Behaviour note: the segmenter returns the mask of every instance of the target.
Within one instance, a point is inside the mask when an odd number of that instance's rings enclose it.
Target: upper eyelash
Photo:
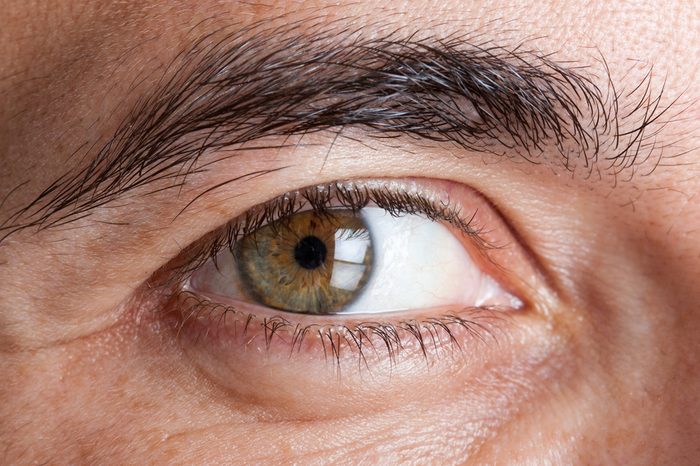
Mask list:
[[[436,203],[424,195],[383,187],[372,187],[362,184],[335,182],[285,194],[249,211],[241,221],[233,223],[229,235],[229,244],[233,244],[238,237],[252,233],[267,224],[272,225],[304,210],[312,210],[319,215],[330,215],[332,208],[341,207],[356,212],[371,204],[383,209],[393,216],[421,214],[434,221],[439,220],[444,221],[471,237],[482,240],[480,229],[474,226],[474,214],[466,220],[459,209],[448,202]]]
[[[338,181],[286,193],[271,200],[250,209],[245,213],[191,247],[184,263],[168,270],[171,277],[166,284],[185,281],[190,274],[210,259],[215,261],[220,251],[233,248],[239,238],[254,233],[263,226],[270,225],[274,228],[284,227],[284,220],[297,213],[307,210],[312,210],[320,215],[331,215],[334,208],[345,208],[357,212],[370,205],[385,209],[391,216],[412,215],[422,215],[433,221],[443,221],[472,239],[479,253],[498,247],[484,237],[482,227],[476,224],[476,211],[467,217],[463,214],[461,208],[448,201],[435,201],[420,193],[397,190],[384,186],[372,186],[358,182],[348,182]]]

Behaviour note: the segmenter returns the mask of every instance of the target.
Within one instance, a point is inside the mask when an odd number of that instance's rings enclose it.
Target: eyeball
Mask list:
[[[418,214],[396,214],[379,207],[370,206],[358,210],[335,208],[318,212],[311,210],[295,213],[264,226],[242,237],[195,273],[189,282],[194,291],[231,304],[262,306],[292,313],[315,314],[374,314],[452,306],[462,308],[488,306],[518,306],[520,302],[480,268],[458,236],[462,234],[440,221]]]

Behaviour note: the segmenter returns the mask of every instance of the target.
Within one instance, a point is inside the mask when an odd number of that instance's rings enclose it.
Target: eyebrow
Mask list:
[[[437,37],[402,28],[382,35],[368,35],[361,29],[344,29],[337,22],[329,26],[314,26],[308,21],[271,29],[262,22],[233,32],[208,34],[179,55],[152,91],[138,102],[122,124],[86,167],[62,175],[27,206],[0,225],[0,241],[17,230],[34,226],[41,229],[61,225],[90,215],[92,210],[143,186],[167,180],[166,188],[180,186],[201,157],[215,150],[235,150],[244,144],[267,137],[301,135],[313,132],[334,131],[339,136],[346,127],[361,127],[370,138],[406,137],[456,145],[467,151],[523,158],[535,163],[554,162],[571,171],[574,167],[599,168],[602,153],[608,170],[619,172],[651,158],[657,131],[651,134],[646,129],[669,109],[660,105],[662,94],[652,95],[649,74],[623,106],[621,95],[612,84],[604,61],[603,78],[576,64],[561,64],[546,54],[525,48],[524,43],[512,48],[464,36]],[[553,152],[558,160],[548,160]]]

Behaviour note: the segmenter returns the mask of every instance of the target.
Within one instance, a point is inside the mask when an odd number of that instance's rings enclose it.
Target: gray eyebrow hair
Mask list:
[[[135,189],[159,181],[168,181],[167,187],[179,187],[201,157],[215,150],[235,150],[245,143],[271,136],[290,136],[322,131],[341,133],[346,127],[360,127],[372,138],[405,137],[455,145],[472,152],[518,157],[538,163],[552,147],[563,167],[593,167],[603,153],[609,169],[619,172],[651,157],[658,129],[649,134],[646,129],[669,108],[660,106],[661,94],[652,96],[649,77],[635,89],[640,96],[622,110],[619,95],[610,81],[591,74],[583,67],[558,63],[550,56],[520,46],[511,48],[463,36],[436,37],[403,28],[370,37],[360,29],[341,28],[339,21],[329,26],[314,26],[307,21],[271,29],[262,22],[231,33],[210,33],[178,56],[155,89],[139,101],[118,129],[85,168],[62,175],[31,203],[0,225],[0,240],[26,227],[48,228],[84,218],[95,209]]]

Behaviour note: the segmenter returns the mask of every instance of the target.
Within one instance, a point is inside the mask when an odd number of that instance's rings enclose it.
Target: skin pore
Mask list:
[[[700,229],[698,125],[700,14],[687,3],[524,2],[399,2],[383,8],[363,1],[340,5],[306,2],[180,2],[53,2],[49,5],[9,1],[0,3],[4,15],[0,38],[0,220],[3,224],[0,246],[0,428],[1,463],[257,463],[692,464],[700,455],[699,344],[700,320]],[[574,151],[567,162],[549,140],[536,152],[513,148],[488,152],[414,134],[385,138],[355,123],[334,131],[265,134],[230,147],[217,147],[194,162],[181,187],[167,177],[126,191],[91,210],[62,222],[60,210],[38,222],[53,193],[28,210],[38,195],[66,174],[82,173],[115,133],[135,120],[134,110],[187,64],[185,52],[243,31],[266,31],[258,45],[275,47],[266,34],[289,25],[301,38],[322,31],[360,31],[362,38],[469,38],[469,44],[495,44],[500,51],[530,50],[589,78],[601,94],[601,109],[617,109],[620,142],[646,121],[641,145],[619,164],[609,158],[620,150],[606,138],[596,158]],[[252,208],[291,191],[344,179],[417,178],[467,185],[488,200],[477,205],[493,235],[509,248],[493,252],[505,273],[489,269],[498,280],[516,279],[529,306],[506,316],[468,315],[489,330],[481,339],[454,327],[460,350],[446,346],[425,357],[409,342],[395,360],[368,351],[366,367],[348,345],[334,362],[323,357],[317,338],[309,337],[298,355],[289,356],[280,337],[268,345],[242,343],[228,333],[193,329],[183,323],[174,299],[164,291],[174,280],[170,273],[205,237]],[[324,52],[338,44],[330,36],[313,43]],[[89,189],[67,204],[72,208],[100,189]],[[141,150],[146,139],[129,146]]]

